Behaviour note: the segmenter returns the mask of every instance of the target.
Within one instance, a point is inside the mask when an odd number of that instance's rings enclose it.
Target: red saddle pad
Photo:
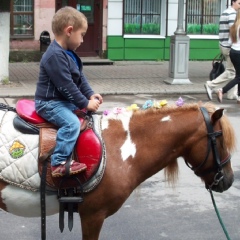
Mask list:
[[[35,124],[40,124],[46,122],[46,120],[42,118],[42,117],[38,115],[35,109],[35,104],[34,100],[26,99],[22,99],[18,101],[16,105],[16,110],[19,116],[28,122]]]

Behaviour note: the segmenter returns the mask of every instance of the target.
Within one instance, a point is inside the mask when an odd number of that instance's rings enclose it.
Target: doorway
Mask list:
[[[82,12],[87,17],[88,21],[88,29],[86,34],[84,37],[84,41],[78,49],[77,47],[76,53],[81,57],[90,57],[99,56],[99,55],[101,51],[102,41],[101,43],[102,35],[102,29],[101,31],[102,23],[102,0],[56,0],[56,11],[62,7],[66,6],[70,6],[76,8],[77,10]]]

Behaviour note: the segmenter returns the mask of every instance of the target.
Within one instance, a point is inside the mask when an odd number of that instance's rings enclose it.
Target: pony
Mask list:
[[[117,113],[113,112],[99,116],[101,135],[105,148],[106,165],[102,179],[94,189],[84,194],[84,201],[78,205],[78,212],[81,220],[82,234],[82,240],[98,240],[104,220],[118,211],[134,189],[151,176],[164,169],[167,181],[173,185],[177,182],[178,174],[178,158],[183,159],[196,176],[200,177],[206,188],[218,192],[223,192],[230,188],[234,180],[234,176],[230,160],[231,154],[235,149],[236,142],[233,128],[223,110],[210,103],[190,103],[179,107],[170,104],[160,108],[150,108],[143,110],[126,111]],[[40,193],[20,188],[0,180],[0,208],[12,214],[27,217],[40,217]],[[57,194],[46,192],[46,215],[51,215],[59,212]]]

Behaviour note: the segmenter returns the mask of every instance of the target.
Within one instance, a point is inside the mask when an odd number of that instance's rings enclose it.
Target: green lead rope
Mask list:
[[[214,208],[220,223],[225,234],[227,239],[230,240],[232,239],[230,238],[225,226],[222,220],[219,212],[216,205],[213,195],[211,188],[209,190],[211,197]]]

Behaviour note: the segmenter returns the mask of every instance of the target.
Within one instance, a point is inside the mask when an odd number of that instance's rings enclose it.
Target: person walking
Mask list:
[[[204,85],[206,89],[209,99],[212,99],[212,92],[213,92],[222,87],[227,83],[232,80],[235,76],[235,70],[232,62],[231,61],[229,54],[231,46],[228,40],[229,40],[229,30],[230,28],[233,24],[235,20],[236,16],[236,12],[240,7],[240,0],[231,0],[231,6],[230,6],[221,14],[219,24],[219,44],[220,50],[226,62],[225,71],[215,79],[211,81],[207,81]],[[234,87],[228,91],[227,96],[228,99],[237,99],[237,86]]]
[[[223,94],[227,93],[230,89],[237,85],[238,85],[238,97],[237,102],[240,103],[240,9],[238,9],[235,21],[231,28],[230,29],[230,37],[229,42],[231,42],[230,58],[232,62],[236,72],[235,78],[227,84],[222,88],[220,88],[217,90],[217,94],[219,102],[222,102]]]

